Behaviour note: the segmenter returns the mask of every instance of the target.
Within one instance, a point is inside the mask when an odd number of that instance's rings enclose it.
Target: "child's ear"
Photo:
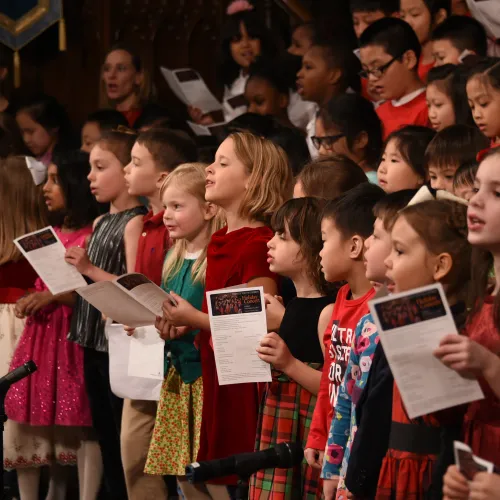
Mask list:
[[[135,82],[136,86],[140,87],[143,83],[144,79],[144,75],[143,71],[141,71],[137,73],[135,77]]]
[[[217,213],[218,207],[212,203],[208,202],[205,203],[204,214],[204,220],[208,221],[215,217]]]
[[[434,28],[443,22],[448,17],[447,13],[445,9],[441,8],[434,16],[434,20],[433,26]]]
[[[160,188],[166,178],[168,177],[169,173],[170,172],[161,172],[157,180],[156,185],[157,189],[161,189]]]
[[[282,109],[288,108],[289,104],[289,96],[285,94],[280,94],[279,99],[279,107]]]
[[[414,51],[412,50],[408,50],[403,54],[402,59],[403,64],[410,70],[414,70],[418,65],[418,60]]]
[[[337,85],[340,80],[342,76],[342,70],[338,68],[331,68],[329,72],[328,84],[333,85]]]
[[[355,150],[362,150],[366,148],[368,144],[369,139],[368,134],[366,131],[361,131],[363,132],[359,133],[355,140],[354,139],[353,148]]]
[[[350,256],[351,259],[355,260],[361,258],[363,254],[364,248],[364,240],[361,236],[357,235],[353,235],[351,239]]]
[[[440,281],[448,275],[451,270],[453,263],[452,256],[448,253],[442,253],[435,258],[433,273],[434,281]]]

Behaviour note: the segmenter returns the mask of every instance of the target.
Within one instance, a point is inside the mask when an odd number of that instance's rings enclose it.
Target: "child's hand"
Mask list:
[[[338,475],[334,477],[329,479],[324,479],[323,482],[323,491],[325,500],[335,500],[339,479]]]
[[[459,373],[462,377],[469,378],[476,378],[482,374],[487,369],[490,356],[495,356],[492,352],[465,336],[453,334],[445,337],[441,340],[440,345],[433,353],[443,364]]]
[[[324,451],[322,451],[310,448],[306,448],[304,452],[304,456],[308,464],[312,467],[316,469],[322,469],[324,456]]]
[[[277,369],[285,373],[295,358],[291,354],[286,344],[280,336],[276,332],[271,332],[262,338],[260,345],[257,349],[258,354],[261,359],[272,365]]]
[[[32,315],[44,307],[50,304],[53,300],[53,294],[49,291],[45,291],[43,292],[36,292],[29,295],[21,299],[16,303],[15,310],[16,317],[23,319],[24,317]]]
[[[270,294],[265,294],[266,310],[266,315],[267,325],[268,331],[275,331],[279,330],[285,311],[282,297],[278,296],[274,296]]]
[[[189,327],[177,327],[173,325],[164,317],[157,317],[156,319],[155,326],[161,338],[166,341],[173,340],[178,338],[188,333],[192,329]]]
[[[468,498],[472,500],[496,500],[500,499],[500,475],[493,473],[480,472],[475,475],[473,480],[470,484],[470,493]]]
[[[465,477],[460,472],[456,465],[451,465],[448,469],[443,479],[444,484],[443,489],[444,499],[453,500],[468,500],[469,496],[469,484]]]
[[[123,328],[126,333],[129,337],[134,335],[135,329],[135,327],[131,327],[124,325],[123,324]]]
[[[87,275],[92,267],[92,265],[88,257],[87,252],[85,248],[77,247],[71,247],[66,251],[65,260],[70,264],[74,266],[82,275]]]
[[[214,121],[210,114],[203,114],[203,112],[198,108],[190,106],[188,106],[187,110],[193,122],[194,122],[201,125],[210,125],[214,123]]]
[[[174,326],[182,326],[191,325],[192,317],[199,311],[192,306],[189,302],[173,292],[169,292],[178,305],[174,306],[169,300],[164,300],[162,309],[164,318],[170,322]]]

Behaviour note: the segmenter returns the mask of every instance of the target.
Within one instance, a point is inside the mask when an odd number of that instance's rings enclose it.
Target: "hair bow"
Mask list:
[[[237,13],[246,11],[250,11],[254,9],[254,6],[247,0],[235,0],[227,7],[226,14],[229,15],[233,15]]]
[[[119,125],[119,126],[111,131],[116,132],[131,135],[138,135],[136,130],[130,128],[123,125]]]
[[[37,186],[45,182],[46,177],[47,173],[47,169],[46,165],[32,157],[26,156],[25,158],[26,164],[32,176],[34,182]]]
[[[424,185],[418,191],[410,201],[407,206],[415,205],[421,203],[425,201],[438,200],[447,200],[462,204],[463,205],[468,206],[468,202],[464,199],[456,196],[444,190],[436,190],[434,196],[431,192],[428,187]]]

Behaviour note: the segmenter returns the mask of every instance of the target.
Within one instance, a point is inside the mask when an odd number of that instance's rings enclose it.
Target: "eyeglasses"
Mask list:
[[[336,142],[341,138],[345,136],[345,134],[339,134],[331,136],[324,136],[320,137],[316,136],[311,136],[311,140],[315,148],[318,150],[323,146],[326,150],[331,150],[335,142]]]
[[[377,68],[370,70],[371,69],[362,70],[358,73],[360,77],[368,79],[370,75],[377,79],[381,78],[388,68],[397,60],[401,58],[403,54],[400,54],[389,61],[385,64]]]

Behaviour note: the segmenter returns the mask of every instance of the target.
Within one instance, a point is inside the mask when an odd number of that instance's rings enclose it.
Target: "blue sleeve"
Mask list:
[[[356,381],[353,375],[359,365],[359,355],[356,349],[357,343],[363,329],[365,318],[362,318],[356,328],[355,334],[351,348],[350,356],[344,377],[339,388],[338,396],[329,432],[321,476],[326,479],[339,475],[350,431],[352,404],[352,389]]]

